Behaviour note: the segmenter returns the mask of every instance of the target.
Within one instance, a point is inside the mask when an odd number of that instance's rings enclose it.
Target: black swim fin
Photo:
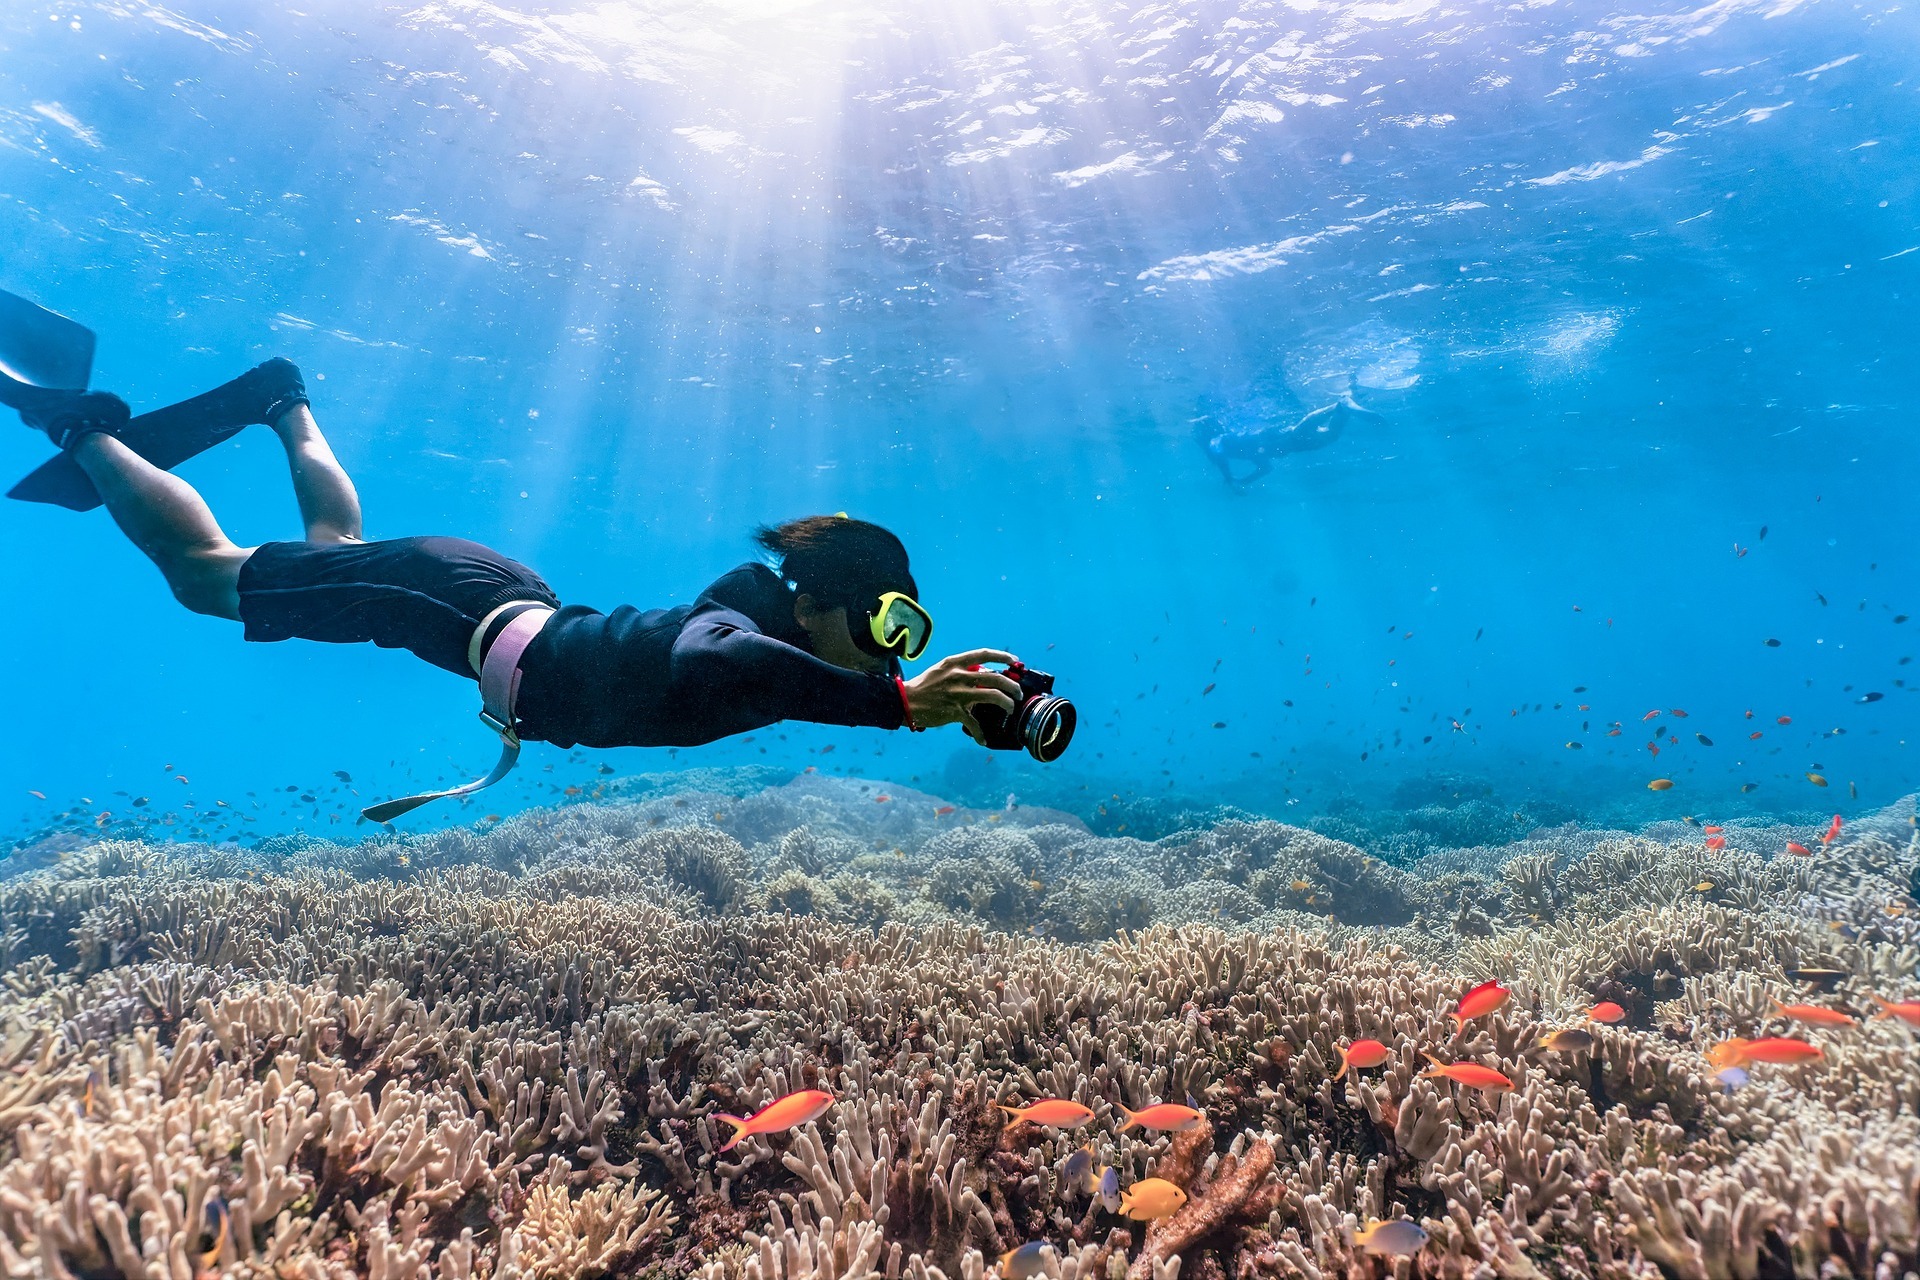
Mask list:
[[[0,290],[0,374],[31,389],[49,389],[76,392],[88,389],[96,336],[88,328],[7,291]],[[0,398],[1,402],[20,409],[28,406],[14,403],[12,398]]]
[[[140,456],[167,471],[226,440],[250,424],[269,424],[295,405],[308,403],[301,373],[291,361],[277,357],[200,396],[138,416],[113,433]],[[100,505],[101,500],[91,481],[70,455],[63,452],[40,466],[11,489],[7,496],[85,511]],[[0,386],[0,401],[6,390]]]

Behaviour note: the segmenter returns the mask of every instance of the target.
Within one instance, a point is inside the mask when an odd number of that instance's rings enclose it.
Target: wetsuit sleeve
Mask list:
[[[790,719],[830,724],[898,729],[904,724],[904,710],[894,678],[839,668],[785,642],[714,619],[695,619],[684,627],[672,650],[671,698],[682,707],[726,707],[726,719],[747,711],[767,722]]]

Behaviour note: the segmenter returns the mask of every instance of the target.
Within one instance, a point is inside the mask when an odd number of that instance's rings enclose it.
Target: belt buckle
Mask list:
[[[504,723],[487,710],[483,709],[478,714],[481,721],[494,731],[506,742],[511,745],[518,746],[520,741],[516,731],[512,725]]]

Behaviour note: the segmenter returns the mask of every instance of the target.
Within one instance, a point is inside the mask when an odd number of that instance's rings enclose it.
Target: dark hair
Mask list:
[[[828,607],[843,606],[852,611],[871,612],[875,600],[886,591],[897,591],[918,598],[905,547],[893,533],[876,524],[836,514],[793,519],[777,526],[761,526],[754,533],[755,543],[779,559],[778,572],[798,590]]]

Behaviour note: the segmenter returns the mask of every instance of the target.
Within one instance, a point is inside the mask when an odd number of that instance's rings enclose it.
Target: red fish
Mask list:
[[[1750,1061],[1774,1064],[1794,1064],[1824,1058],[1824,1051],[1818,1046],[1797,1038],[1771,1037],[1751,1041],[1745,1046],[1744,1055]]]
[[[1661,714],[1660,710],[1656,709],[1648,712],[1642,717],[1643,722],[1652,720]]]
[[[1920,1029],[1920,1000],[1913,1000],[1902,1002],[1893,1002],[1874,995],[1872,999],[1881,1006],[1882,1011],[1875,1017],[1879,1019],[1897,1018],[1915,1027]]]
[[[718,1112],[715,1117],[735,1126],[736,1133],[720,1150],[724,1152],[731,1149],[747,1136],[784,1131],[807,1123],[819,1117],[834,1103],[831,1093],[816,1089],[795,1092],[774,1101],[748,1118]]]
[[[1606,1024],[1619,1023],[1626,1016],[1624,1008],[1615,1002],[1604,1001],[1595,1005],[1588,1011],[1588,1015],[1592,1020]]]
[[[1823,1006],[1804,1004],[1786,1005],[1774,1000],[1774,1007],[1779,1015],[1787,1018],[1812,1024],[1837,1027],[1855,1025],[1856,1019],[1842,1012]]]
[[[1723,831],[1724,827],[1720,825],[1709,824],[1702,827],[1703,832],[1710,835],[1719,833]]]
[[[1349,1069],[1365,1069],[1380,1065],[1390,1056],[1391,1050],[1380,1041],[1362,1038],[1338,1049],[1342,1059],[1342,1065],[1332,1078],[1336,1080],[1345,1075]]]
[[[1749,1040],[1736,1037],[1715,1045],[1708,1052],[1709,1062],[1718,1069],[1730,1066],[1744,1067],[1752,1063],[1795,1064],[1817,1060],[1825,1056],[1820,1047],[1800,1039],[1777,1037]]]
[[[1431,1069],[1421,1073],[1421,1077],[1444,1077],[1464,1086],[1493,1091],[1511,1091],[1514,1087],[1512,1080],[1501,1072],[1476,1063],[1464,1062],[1444,1063],[1429,1053],[1425,1055],[1433,1065]]]
[[[1793,841],[1789,840],[1786,846],[1786,852],[1793,855],[1806,857],[1811,855],[1811,851],[1805,846]]]
[[[1196,1127],[1205,1117],[1197,1110],[1180,1104],[1162,1103],[1149,1106],[1137,1112],[1130,1110],[1120,1103],[1120,1109],[1128,1118],[1121,1128],[1121,1132],[1136,1125],[1150,1129],[1173,1131],[1184,1131]]]
[[[1682,709],[1675,708],[1670,710],[1669,714],[1677,718],[1688,718],[1688,713]]]
[[[1724,848],[1726,844],[1726,837],[1719,835],[1706,837],[1705,844],[1707,849],[1716,851]]]
[[[875,796],[875,803],[888,803],[893,799],[889,794],[883,793]]]
[[[948,804],[936,807],[934,811],[934,816],[939,817],[946,816],[956,812],[956,806]]]
[[[1790,725],[1792,721],[1790,716],[1779,716],[1776,720],[1776,724],[1782,726]]]
[[[1822,845],[1829,845],[1840,833],[1842,826],[1842,816],[1836,813],[1832,818],[1829,828],[1820,838]]]
[[[1660,748],[1656,742],[1651,741],[1646,745],[1653,758],[1657,759],[1660,752]]]
[[[1511,997],[1512,992],[1495,981],[1489,981],[1473,988],[1461,998],[1456,1012],[1449,1015],[1456,1021],[1457,1028],[1463,1027],[1468,1020],[1494,1012],[1505,1004]]]
[[[1763,737],[1763,733],[1760,731],[1755,731],[1749,734],[1750,740],[1756,740]]]
[[[1034,1102],[1023,1108],[1018,1108],[1004,1104],[997,1104],[1015,1120],[1053,1127],[1074,1127],[1092,1118],[1095,1112],[1083,1105],[1066,1099],[1046,1098]]]

